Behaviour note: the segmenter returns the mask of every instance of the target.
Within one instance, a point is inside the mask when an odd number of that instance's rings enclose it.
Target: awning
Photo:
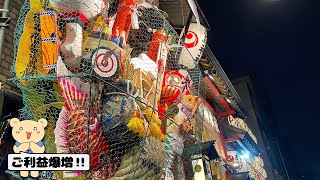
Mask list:
[[[243,118],[247,116],[248,116],[247,108],[245,106],[237,92],[230,81],[216,58],[213,53],[210,49],[208,45],[206,45],[203,55],[200,60],[199,63],[200,67],[202,68],[205,73],[206,71],[212,81],[219,91],[221,95],[226,97],[227,99],[228,97],[228,102],[229,106],[237,112],[237,116]],[[217,104],[220,105],[219,101]]]
[[[243,130],[235,127],[231,125],[229,125],[227,121],[223,120],[221,122],[222,128],[224,131],[225,132],[229,135],[232,135],[230,136],[234,135],[238,136],[240,138],[244,138],[244,136],[246,132],[246,131]]]
[[[205,26],[208,30],[210,30],[210,26],[208,22],[197,1],[191,0],[183,0],[179,1],[173,0],[159,0],[159,5],[160,9],[164,11],[168,14],[170,22],[171,25],[176,29],[182,29],[186,24],[190,11],[192,12],[192,10],[196,10],[200,20],[200,23]],[[196,20],[195,16],[194,15],[192,21],[195,22]],[[192,9],[190,7],[194,7]]]
[[[215,148],[214,143],[216,142],[212,141],[208,141],[206,142],[202,142],[201,144],[195,143],[197,144],[188,145],[188,147],[189,151],[184,151],[184,156],[188,157],[192,157],[192,156],[200,154],[207,155],[210,161],[211,160],[216,159],[220,158],[220,157],[216,149]]]
[[[229,178],[229,180],[250,180],[251,179],[249,175],[249,172],[243,172],[245,173],[240,173],[231,175]]]
[[[1,120],[8,115],[11,114],[8,118],[12,117],[13,116],[18,116],[18,109],[21,109],[23,105],[23,99],[22,95],[14,91],[7,89],[3,89],[2,91],[0,87],[0,102],[1,100],[3,104],[0,104],[0,120]]]
[[[252,154],[259,155],[262,151],[258,145],[257,145],[247,131],[245,135],[242,139],[239,140],[243,143],[241,144],[243,144],[247,147],[251,147],[248,149],[252,149],[250,150],[255,153]]]
[[[226,140],[226,143],[230,143],[233,146],[239,146],[244,149],[250,152],[254,155],[258,156],[262,151],[258,145],[257,145],[249,134],[249,133],[245,131],[230,125],[225,121],[221,121],[222,128],[225,133],[230,137],[233,137]],[[236,142],[237,144],[233,143]]]
[[[209,160],[218,159],[220,157],[216,149],[215,148],[214,143],[216,142],[212,141],[206,141],[208,142],[203,142],[202,145],[202,153],[207,155],[209,158]]]

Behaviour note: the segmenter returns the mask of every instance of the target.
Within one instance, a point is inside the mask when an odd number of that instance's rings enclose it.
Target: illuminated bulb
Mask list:
[[[228,103],[232,103],[230,99],[226,98],[226,100]]]
[[[243,153],[243,157],[246,159],[249,159],[249,155],[250,154],[246,153],[244,155]]]
[[[238,163],[234,163],[233,166],[234,167],[238,167],[240,165]]]

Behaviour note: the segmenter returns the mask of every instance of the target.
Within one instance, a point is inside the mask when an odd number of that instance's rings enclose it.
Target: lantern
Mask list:
[[[197,23],[191,23],[187,32],[184,44],[185,48],[182,49],[181,55],[179,59],[179,64],[183,65],[189,68],[190,69],[195,68],[195,65],[197,61],[201,58],[203,51],[206,45],[207,37],[207,32],[205,27],[200,25],[199,27]],[[184,28],[182,32],[186,32],[184,30]]]
[[[159,29],[161,30],[157,30],[153,35],[151,43],[149,49],[148,54],[147,52],[148,57],[156,62],[157,60],[161,58],[160,56],[159,58],[159,48],[167,43],[168,37],[166,33],[163,29]],[[168,51],[164,53],[161,54],[164,56],[167,56],[168,52]],[[166,47],[163,47],[164,50],[166,50]],[[165,58],[162,59],[166,59],[166,57]]]
[[[194,174],[194,178],[195,180],[199,179],[212,179],[212,173],[210,161],[218,158],[219,156],[216,151],[214,145],[214,141],[210,141],[206,142],[203,142],[202,145],[202,152],[201,154],[197,154],[192,156],[192,165]]]
[[[194,178],[195,180],[199,180],[206,179],[205,176],[206,178],[204,163],[202,157],[203,159],[203,155],[201,154],[199,154],[197,155],[192,156],[192,165],[194,174]]]

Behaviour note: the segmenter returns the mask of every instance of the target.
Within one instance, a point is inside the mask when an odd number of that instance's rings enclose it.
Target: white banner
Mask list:
[[[187,67],[191,69],[195,68],[196,65],[200,59],[206,45],[207,39],[207,31],[205,27],[201,25],[197,25],[196,23],[191,23],[188,30],[187,34],[185,34],[184,48],[182,48],[181,55],[180,55],[178,63]],[[183,34],[185,31],[185,27],[182,31]]]
[[[32,171],[85,171],[89,170],[90,165],[89,156],[88,154],[34,154],[23,153],[19,154],[8,154],[8,169],[10,170],[27,171],[25,170]]]
[[[206,179],[205,173],[204,166],[202,159],[197,159],[199,160],[194,160],[192,161],[192,165],[194,169],[193,168],[194,174],[194,180],[201,180]],[[199,166],[201,167],[201,171],[197,172],[196,172],[195,168],[197,164]]]

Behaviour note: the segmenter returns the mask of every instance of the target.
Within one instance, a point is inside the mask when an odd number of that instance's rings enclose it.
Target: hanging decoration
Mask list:
[[[201,25],[199,26],[195,23],[191,23],[188,30],[187,34],[185,34],[184,46],[185,46],[182,50],[179,59],[179,64],[183,65],[190,69],[191,69],[195,68],[202,55],[203,52],[206,45],[207,39],[207,31],[205,27]],[[186,32],[183,28],[182,33]]]
[[[41,172],[40,177],[47,179],[160,179],[163,174],[179,179],[184,178],[191,161],[182,155],[188,150],[185,132],[190,133],[192,129],[191,122],[199,105],[198,90],[199,78],[201,71],[196,68],[191,72],[189,62],[185,64],[179,59],[183,58],[187,61],[194,62],[194,57],[171,44],[181,44],[178,35],[158,8],[147,1],[132,0],[25,0],[20,12],[19,18],[16,26],[14,51],[15,59],[12,70],[15,76],[12,81],[23,91],[24,107],[21,111],[21,119],[35,119],[46,118],[48,123],[44,140],[47,153],[90,154],[90,171]],[[196,48],[198,54],[205,40],[200,36],[199,43],[191,47],[185,43],[188,48]],[[173,54],[181,54],[181,56],[170,56]],[[188,137],[195,141],[195,137]]]

